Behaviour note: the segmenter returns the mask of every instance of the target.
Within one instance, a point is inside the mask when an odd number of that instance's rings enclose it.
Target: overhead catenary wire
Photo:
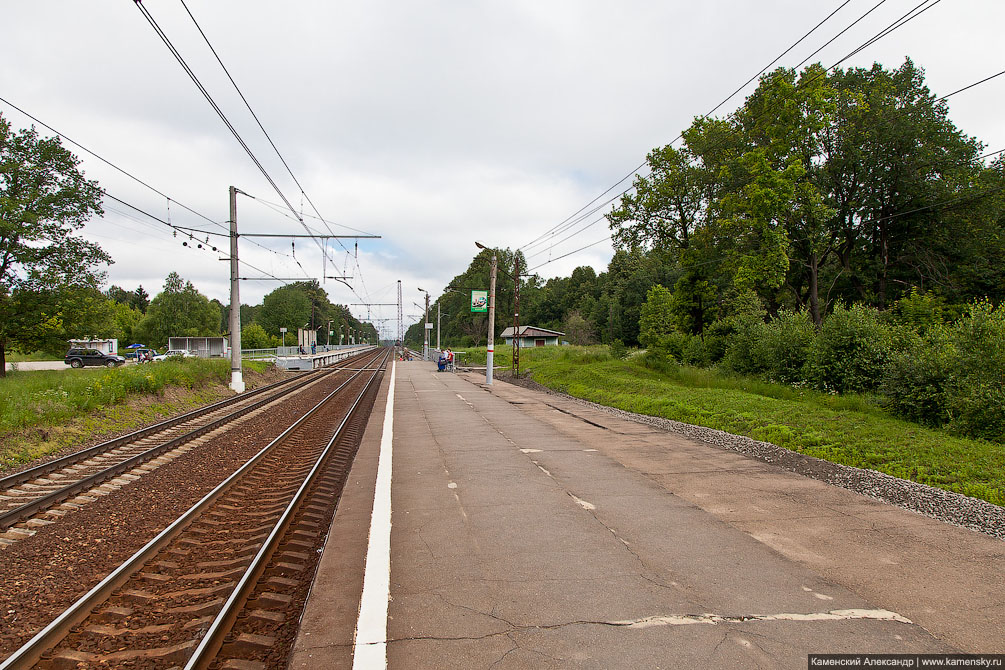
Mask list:
[[[188,231],[195,233],[229,236],[229,230],[225,222],[220,222],[182,202],[129,171],[106,158],[12,102],[0,96],[0,101],[37,124],[69,143],[161,197],[165,198],[169,208],[172,202],[187,211],[227,232],[221,233],[193,228],[184,228]],[[268,247],[250,238],[251,243],[258,247],[276,255],[288,257],[288,254],[284,254]],[[185,227],[174,226],[180,229]]]
[[[267,131],[256,113],[207,36],[187,5],[184,0],[180,0],[181,4],[211,52],[272,148],[294,182],[317,216],[324,224],[330,234],[335,235],[328,222],[321,214],[299,181],[286,160]],[[299,222],[309,234],[314,233],[305,222],[302,211],[298,213],[290,207]],[[325,258],[335,263],[327,254],[327,250],[316,237],[315,242]],[[348,254],[348,250],[342,242],[336,238],[337,242]],[[280,197],[289,204],[280,191]]]
[[[935,0],[930,5],[931,0],[923,0],[923,1],[878,33],[872,38],[861,45],[849,54],[843,60],[855,55],[875,42],[883,38],[937,5],[942,0]]]
[[[209,92],[164,31],[143,4],[142,0],[134,0],[135,5],[206,100],[245,152],[291,212],[302,222],[293,206],[274,180]]]
[[[278,211],[282,210],[282,205],[271,202],[257,195],[254,199],[258,202],[271,207]],[[352,227],[342,223],[332,223],[342,228],[365,235],[373,235],[374,233],[364,230]],[[318,215],[303,214],[304,219],[314,219],[324,221]],[[283,210],[282,214],[288,217]]]
[[[173,198],[125,169],[107,159],[56,129],[5,98],[0,97],[0,101],[51,132],[70,143],[122,174],[167,200],[176,204],[193,214],[225,230],[227,229],[225,222],[219,222]]]
[[[102,191],[103,196],[111,199],[164,225],[173,230],[182,232],[182,234],[194,239],[192,229],[188,229],[171,223],[141,208],[111,194],[106,191]],[[261,273],[272,279],[286,283],[285,281],[266,271],[244,260],[239,258],[238,262],[245,266]],[[220,233],[208,233],[206,234],[221,235]],[[196,231],[194,232],[207,233],[204,231]]]
[[[273,178],[223,111],[153,16],[143,4],[142,0],[134,0],[135,5],[178,63],[182,68],[251,160],[296,219],[312,237],[322,253],[326,253],[324,248],[315,236],[316,232],[310,229]],[[264,132],[264,129],[245,98],[203,32],[186,6],[186,10],[233,84]],[[289,169],[288,165],[270,138],[265,132],[268,139],[284,164]],[[290,172],[296,182],[296,177]]]
[[[880,0],[876,5],[861,15],[854,21],[817,49],[799,63],[794,69],[798,69],[824,49],[831,44],[849,30],[886,2],[888,0]]]
[[[801,43],[849,3],[851,0],[845,0],[838,7],[831,12],[769,63],[711,109],[704,116],[709,116],[713,114],[744,88]],[[559,228],[588,208],[613,190],[645,168],[647,162],[644,161],[629,173],[592,200],[561,222],[538,237],[519,248],[523,249],[552,234],[560,234]],[[602,208],[630,191],[632,187],[630,187],[613,198],[607,200],[598,207]],[[683,132],[674,139],[669,144],[683,138]]]

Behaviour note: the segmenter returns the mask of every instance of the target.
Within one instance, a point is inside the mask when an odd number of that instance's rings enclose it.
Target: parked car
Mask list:
[[[171,357],[196,358],[197,356],[185,350],[169,350],[162,354],[154,356],[153,361],[163,361]]]
[[[158,355],[158,353],[155,349],[149,348],[135,348],[127,351],[124,354],[127,359],[133,359],[137,361],[144,361],[147,353],[149,353],[152,358]]]
[[[76,368],[80,368],[86,366],[100,366],[115,367],[125,364],[125,358],[121,356],[113,354],[107,354],[96,349],[86,348],[75,348],[69,350],[64,358],[64,363]]]

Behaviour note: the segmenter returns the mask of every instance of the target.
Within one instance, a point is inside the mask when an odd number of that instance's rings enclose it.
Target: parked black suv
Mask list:
[[[115,367],[125,363],[125,359],[121,356],[104,353],[96,349],[91,349],[75,348],[68,351],[64,358],[65,363],[75,368],[80,368],[86,366],[100,366]]]

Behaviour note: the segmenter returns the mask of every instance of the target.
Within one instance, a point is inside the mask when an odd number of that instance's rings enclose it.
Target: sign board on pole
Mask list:
[[[488,311],[488,291],[480,290],[471,290],[471,312],[477,312],[484,313]]]
[[[425,324],[425,328],[428,330],[432,330],[433,326],[434,325],[430,322],[426,322]]]

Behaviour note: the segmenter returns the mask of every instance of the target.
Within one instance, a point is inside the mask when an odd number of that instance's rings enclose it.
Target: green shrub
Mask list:
[[[949,326],[932,325],[924,336],[914,335],[905,339],[909,342],[892,356],[884,375],[882,389],[887,407],[899,416],[933,426],[945,426],[953,433],[1005,443],[1005,309],[981,301],[971,305],[968,313]]]
[[[683,348],[682,353],[681,362],[687,365],[705,368],[710,366],[712,362],[711,355],[704,338],[697,336],[691,336]]]
[[[674,330],[657,338],[649,344],[649,351],[655,356],[657,356],[680,363],[683,359],[684,355],[684,351],[690,340],[690,336],[679,331]]]
[[[813,340],[809,349],[803,375],[813,386],[821,390],[841,393],[870,391],[876,389],[881,382],[884,369],[892,351],[892,331],[882,323],[878,310],[858,305],[847,307],[839,305],[824,321],[820,333]]]
[[[723,360],[726,353],[732,337],[735,332],[735,328],[732,323],[732,319],[720,319],[712,324],[704,333],[704,346],[708,356],[709,364],[716,364]]]
[[[611,357],[619,360],[627,358],[627,348],[622,340],[617,338],[611,342],[609,346]]]
[[[641,360],[642,364],[647,368],[665,377],[673,378],[680,374],[681,367],[677,359],[667,355],[663,351],[655,349],[648,349]]]
[[[766,325],[760,317],[752,315],[741,315],[729,319],[730,324],[729,328],[728,343],[721,362],[724,369],[743,375],[759,376],[767,371],[759,351],[760,343],[765,335]]]
[[[1000,383],[993,385],[985,383],[964,385],[951,399],[949,410],[951,417],[947,427],[950,431],[967,437],[984,439],[999,443],[1005,443],[1005,390]]]
[[[813,322],[806,311],[792,312],[783,311],[760,331],[761,338],[756,344],[755,352],[759,361],[758,365],[765,371],[765,376],[771,381],[788,384],[803,382],[803,372],[816,332]]]
[[[934,327],[947,323],[950,319],[951,309],[947,308],[945,300],[930,292],[920,292],[916,287],[912,287],[910,293],[897,301],[890,313],[893,319],[897,323],[908,326],[915,332],[924,334]]]
[[[968,314],[954,323],[952,329],[955,348],[954,385],[949,400],[950,430],[967,436],[980,437],[998,442],[1005,442],[1005,404],[1003,394],[1005,387],[1005,306],[995,307],[986,300],[973,303]]]
[[[883,404],[895,415],[933,427],[942,427],[949,420],[948,405],[955,354],[947,328],[935,327],[924,337],[914,334],[892,356],[884,374],[880,390],[884,397]]]

